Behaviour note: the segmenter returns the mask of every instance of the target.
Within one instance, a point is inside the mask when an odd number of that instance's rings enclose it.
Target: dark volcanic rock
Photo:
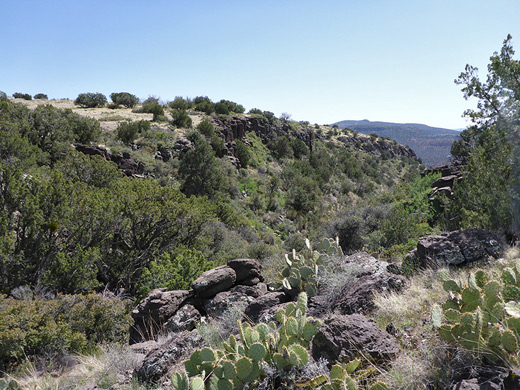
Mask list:
[[[292,299],[289,296],[283,292],[270,292],[254,300],[246,309],[244,313],[246,317],[250,319],[254,322],[258,322],[264,312],[277,305],[288,302]]]
[[[102,156],[105,160],[115,162],[120,170],[127,176],[136,176],[141,175],[144,171],[144,163],[140,162],[136,162],[130,154],[126,152],[117,154],[113,154],[103,147],[79,144],[74,144],[75,149],[87,155],[98,155]]]
[[[518,377],[520,373],[518,369],[511,370],[503,367],[481,366],[477,366],[469,370],[469,378],[464,379],[459,381],[450,387],[450,390],[520,390],[520,381]]]
[[[201,315],[199,311],[193,306],[189,304],[185,304],[169,319],[165,326],[165,327],[168,332],[178,332],[186,330],[189,331],[194,330],[196,325],[201,319]]]
[[[256,260],[252,259],[236,259],[228,261],[227,265],[233,269],[236,273],[236,283],[239,284],[243,281],[247,279],[258,279],[260,283],[263,279],[261,272],[261,267],[260,263]]]
[[[174,315],[184,302],[189,295],[188,291],[183,290],[165,291],[165,289],[156,289],[149,293],[147,297],[142,300],[132,312],[132,316],[134,320],[134,325],[131,330],[130,338],[132,343],[138,342],[149,339],[152,339],[159,329],[161,329],[163,324]]]
[[[338,361],[347,361],[352,359],[360,353],[376,361],[393,359],[398,353],[399,349],[397,342],[387,333],[379,328],[375,322],[360,314],[355,314],[351,315],[337,315],[326,320],[314,338],[312,344],[312,355],[316,361],[321,357],[325,358],[331,365]]]
[[[180,364],[182,361],[189,357],[192,352],[197,348],[201,348],[204,344],[202,337],[195,331],[189,332],[185,331],[177,334],[173,337],[147,354],[140,367],[136,369],[134,373],[141,382],[151,383],[155,383],[169,373],[177,369],[181,369]]]
[[[366,313],[373,309],[374,305],[373,301],[374,297],[374,293],[390,290],[400,290],[405,284],[405,278],[388,270],[390,265],[386,262],[378,260],[371,256],[365,252],[360,252],[347,257],[341,260],[341,265],[345,273],[349,268],[353,274],[352,278],[345,283],[340,292],[331,297],[321,292],[316,296],[312,298],[309,307],[309,314],[315,316],[321,316],[325,315],[327,311],[343,314]]]
[[[236,273],[230,266],[221,266],[214,269],[204,272],[200,277],[193,281],[191,285],[196,294],[201,298],[208,298],[228,289],[234,285],[236,280]]]
[[[422,238],[418,243],[417,249],[411,252],[407,256],[408,259],[415,258],[420,266],[425,267],[438,267],[458,265],[465,265],[488,261],[491,259],[499,257],[503,247],[501,239],[491,232],[481,229],[468,229],[466,230],[455,231],[439,236],[433,235]]]
[[[237,285],[230,289],[229,291],[233,293],[239,293],[250,296],[254,298],[257,298],[267,293],[267,285],[264,283],[258,283],[256,284],[251,286],[247,285]]]
[[[217,319],[222,317],[224,313],[233,307],[236,307],[242,310],[246,308],[249,304],[255,300],[255,298],[246,294],[239,292],[224,291],[217,294],[215,297],[205,300],[203,304],[207,315],[210,317]]]

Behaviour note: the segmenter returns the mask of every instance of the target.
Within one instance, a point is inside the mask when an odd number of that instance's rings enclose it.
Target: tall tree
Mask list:
[[[477,110],[466,110],[464,115],[472,121],[472,125],[461,133],[461,139],[453,144],[452,151],[453,157],[464,164],[464,179],[456,188],[453,201],[448,206],[448,228],[467,227],[483,227],[518,238],[520,234],[520,207],[519,195],[520,177],[518,156],[520,152],[520,61],[513,58],[515,52],[511,43],[512,37],[508,34],[500,52],[496,52],[491,56],[486,81],[481,81],[478,75],[478,68],[468,65],[454,82],[462,87],[465,99],[477,98]]]

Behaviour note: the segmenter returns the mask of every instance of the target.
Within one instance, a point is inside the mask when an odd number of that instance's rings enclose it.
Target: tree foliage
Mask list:
[[[88,108],[102,107],[106,104],[107,100],[106,96],[101,93],[82,93],[77,96],[74,102],[75,105],[77,105]]]
[[[452,155],[465,166],[463,180],[457,184],[453,200],[448,204],[446,222],[448,228],[467,227],[481,227],[504,233],[512,234],[518,237],[520,233],[519,198],[519,176],[518,157],[520,150],[520,61],[513,58],[514,52],[511,41],[513,37],[509,35],[504,42],[500,53],[496,52],[491,56],[486,81],[481,81],[475,67],[467,65],[465,70],[454,82],[463,86],[462,91],[466,99],[473,98],[477,99],[477,110],[467,110],[465,114],[474,124],[462,132],[460,141],[455,142],[452,148]]]
[[[127,92],[123,92],[115,93],[115,92],[110,95],[110,97],[114,104],[118,105],[122,105],[126,107],[127,108],[132,108],[138,104],[139,103],[139,99],[138,97]]]

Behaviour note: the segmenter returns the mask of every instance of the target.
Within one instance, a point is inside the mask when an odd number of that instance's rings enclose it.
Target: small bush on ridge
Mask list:
[[[30,94],[26,94],[17,92],[12,94],[14,98],[18,98],[26,100],[32,100],[32,96]]]
[[[123,92],[115,93],[115,92],[110,95],[111,100],[117,105],[122,105],[128,108],[132,108],[136,105],[137,105],[139,101],[138,97],[127,92]]]
[[[80,93],[73,103],[76,105],[89,108],[102,107],[106,104],[107,100],[106,96],[101,93]]]

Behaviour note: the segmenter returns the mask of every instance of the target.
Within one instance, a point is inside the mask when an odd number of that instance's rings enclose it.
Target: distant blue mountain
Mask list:
[[[422,124],[408,123],[404,124],[364,120],[345,120],[331,124],[343,128],[347,128],[358,131],[365,134],[375,133],[379,136],[392,139],[401,144],[409,146],[423,162],[427,166],[436,166],[444,164],[448,161],[452,143],[460,137],[460,131],[449,129],[433,127]]]

